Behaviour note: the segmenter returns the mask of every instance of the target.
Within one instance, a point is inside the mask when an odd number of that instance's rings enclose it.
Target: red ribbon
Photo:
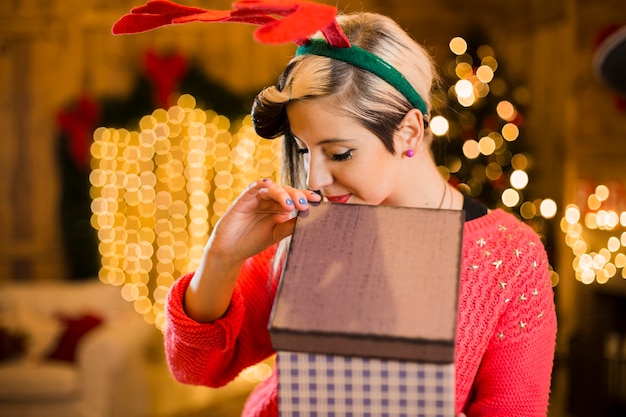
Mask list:
[[[99,108],[96,102],[86,96],[82,96],[74,105],[67,109],[60,111],[57,115],[57,123],[61,131],[66,134],[69,144],[69,153],[77,168],[82,171],[86,171],[89,168],[91,136],[99,117]]]
[[[172,93],[178,88],[180,80],[183,78],[187,70],[187,63],[183,56],[179,54],[173,54],[166,56],[159,56],[153,51],[148,51],[144,57],[144,68],[147,76],[152,83],[155,90],[155,97],[156,105],[162,108],[169,107],[169,99]]]

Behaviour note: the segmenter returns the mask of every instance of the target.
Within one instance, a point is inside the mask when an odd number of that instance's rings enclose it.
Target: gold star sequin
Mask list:
[[[499,269],[500,265],[501,266],[503,262],[502,260],[498,260],[494,262],[491,264],[495,266],[495,269]]]
[[[527,325],[527,323],[522,321],[520,321],[519,326],[520,329],[524,329]]]
[[[527,298],[524,293],[519,297],[520,302],[521,301],[526,301],[527,299]]]
[[[485,257],[489,257],[491,254],[492,253],[488,250],[485,250],[483,253],[483,254]]]
[[[477,271],[479,268],[479,266],[474,264],[475,265],[472,265],[468,268],[473,271]]]
[[[539,313],[538,318],[543,318],[544,314],[544,311],[543,311]]]
[[[507,230],[506,226],[502,225],[499,225],[498,228],[499,231],[505,231]]]
[[[532,268],[535,269],[538,267],[538,263],[537,261],[533,261],[533,263]]]
[[[486,242],[485,238],[482,238],[482,237],[476,241],[476,244],[480,246],[482,248],[486,243]]]
[[[505,282],[499,282],[499,286],[503,289],[505,289],[507,285],[507,283]]]
[[[535,288],[531,294],[533,295],[531,296],[538,296],[539,292],[539,290]]]
[[[515,249],[514,252],[516,257],[519,258],[521,253],[523,252],[519,249]]]
[[[504,340],[505,336],[503,332],[498,332],[497,336],[500,341]]]

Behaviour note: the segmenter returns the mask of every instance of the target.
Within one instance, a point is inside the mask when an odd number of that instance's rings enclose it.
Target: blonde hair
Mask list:
[[[252,113],[255,129],[260,136],[271,139],[283,136],[283,179],[285,183],[298,187],[304,187],[304,174],[300,155],[296,151],[295,142],[292,138],[285,109],[285,104],[295,100],[306,100],[329,96],[344,115],[352,118],[380,138],[389,152],[394,154],[393,135],[405,115],[413,107],[405,97],[387,82],[368,71],[338,60],[315,55],[302,55],[294,58],[288,64],[276,85],[265,88],[255,98]],[[430,95],[434,82],[437,78],[432,59],[425,49],[415,41],[390,18],[374,13],[356,13],[337,16],[337,20],[352,45],[358,46],[380,57],[402,74],[422,98],[429,110],[431,106]],[[425,114],[424,118],[427,122],[431,114]]]

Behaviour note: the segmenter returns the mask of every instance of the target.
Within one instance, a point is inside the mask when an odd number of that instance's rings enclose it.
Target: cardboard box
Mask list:
[[[455,408],[454,359],[458,287],[464,213],[459,211],[323,203],[299,214],[283,270],[269,326],[273,347],[277,351],[279,411],[281,417],[326,416],[453,417]]]
[[[299,214],[277,293],[269,329],[273,346],[277,350],[386,358],[441,363],[453,363],[463,221],[463,211],[323,203]]]

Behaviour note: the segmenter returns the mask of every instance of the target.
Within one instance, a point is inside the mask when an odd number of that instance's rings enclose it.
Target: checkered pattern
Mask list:
[[[454,417],[454,364],[430,364],[377,359],[287,352],[278,352],[279,412],[281,417],[437,417]]]

